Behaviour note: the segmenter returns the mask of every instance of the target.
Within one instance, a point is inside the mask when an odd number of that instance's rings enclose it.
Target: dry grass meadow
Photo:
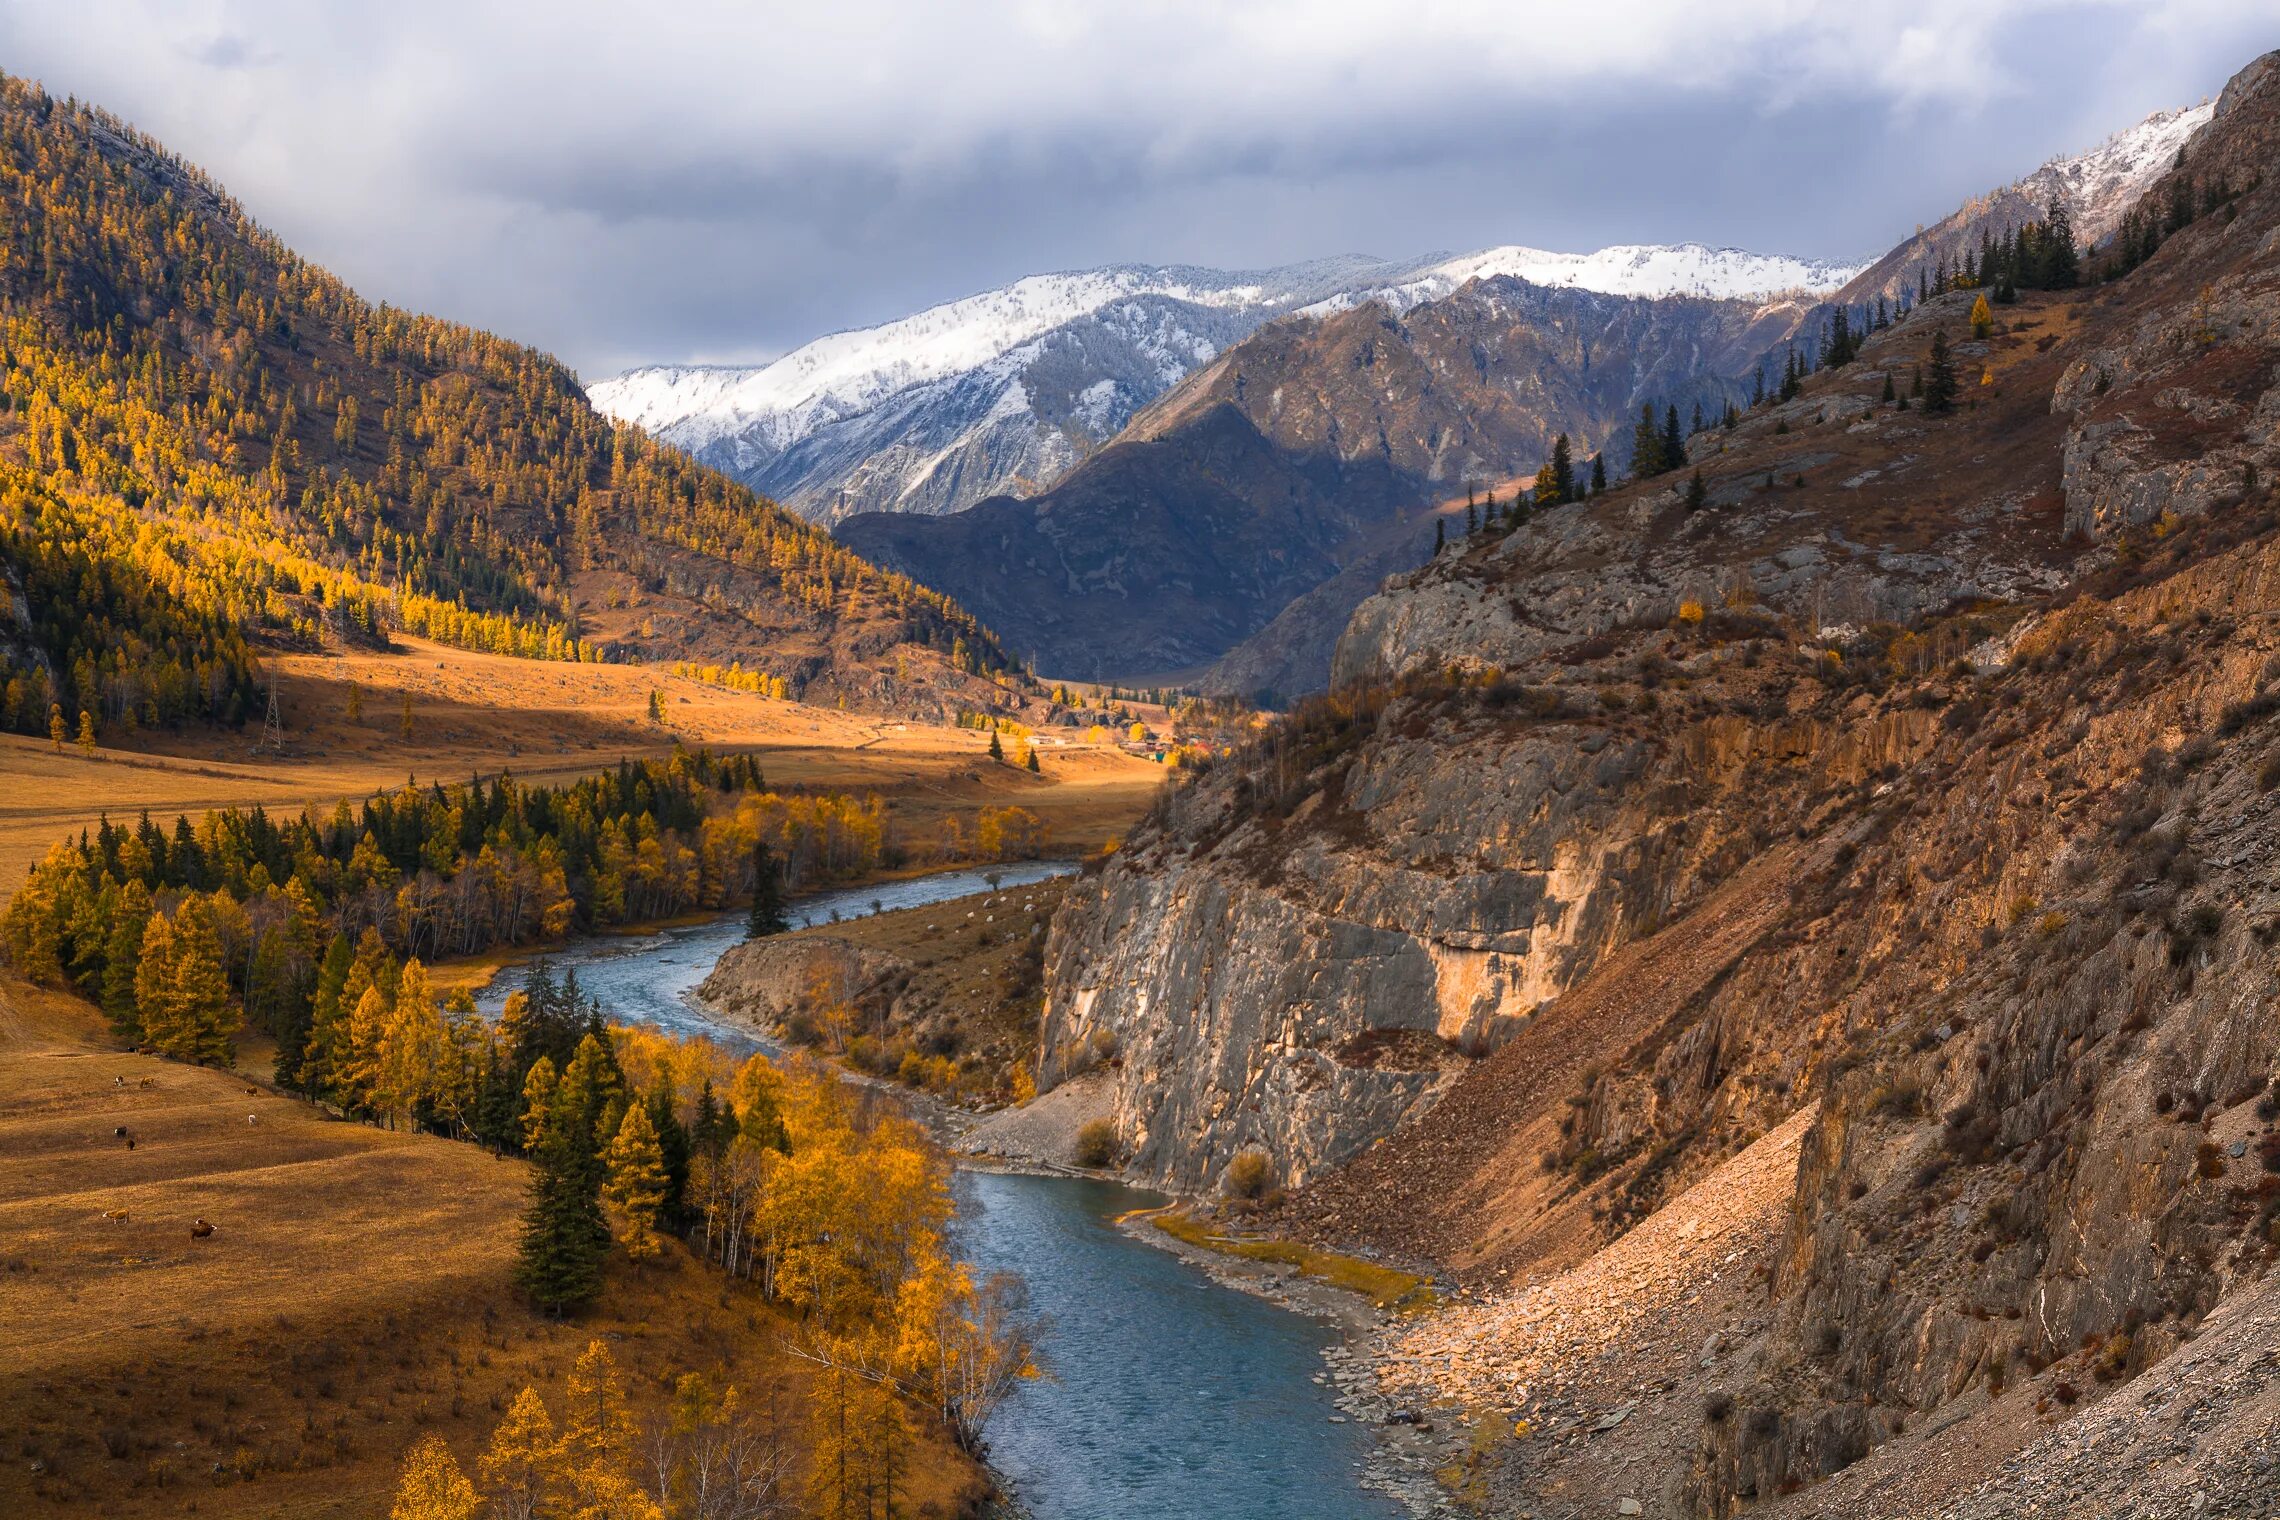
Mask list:
[[[526,1167],[468,1145],[345,1123],[230,1074],[104,1048],[97,1018],[83,1003],[6,979],[0,989],[0,1353],[0,1515],[373,1517],[386,1514],[402,1451],[428,1431],[442,1433],[469,1468],[514,1393],[532,1383],[559,1409],[562,1379],[590,1337],[608,1340],[638,1403],[659,1402],[673,1377],[694,1369],[775,1403],[796,1433],[800,1400],[775,1313],[677,1247],[644,1269],[613,1260],[609,1289],[593,1312],[564,1324],[532,1314],[509,1280]],[[953,1514],[974,1489],[975,1472],[942,1446],[913,1454],[913,1514]],[[191,1238],[196,1218],[215,1224],[210,1239]]]
[[[882,719],[731,692],[651,667],[527,661],[400,639],[398,652],[273,656],[287,741],[284,754],[251,754],[258,733],[155,735],[137,750],[98,749],[93,756],[19,736],[0,736],[0,901],[57,839],[94,825],[103,813],[127,822],[145,808],[161,820],[222,806],[325,807],[415,778],[454,780],[505,768],[529,780],[575,777],[627,757],[664,755],[677,743],[756,753],[772,782],[879,792],[914,838],[944,812],[1018,803],[1050,821],[1056,849],[1088,849],[1121,832],[1145,807],[1163,778],[1163,768],[1106,747],[1041,743],[1042,776],[988,761],[985,732]],[[666,724],[647,719],[651,690],[664,694]],[[413,714],[408,737],[402,715],[407,697]],[[353,689],[362,714],[349,716]]]

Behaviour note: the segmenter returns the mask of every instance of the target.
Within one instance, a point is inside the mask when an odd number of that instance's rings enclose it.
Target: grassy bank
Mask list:
[[[1424,1278],[1389,1267],[1288,1240],[1231,1235],[1194,1217],[1190,1212],[1176,1208],[1155,1212],[1149,1220],[1157,1229],[1187,1245],[1229,1257],[1290,1267],[1303,1275],[1364,1297],[1382,1309],[1401,1314],[1418,1313],[1433,1307],[1438,1297]]]

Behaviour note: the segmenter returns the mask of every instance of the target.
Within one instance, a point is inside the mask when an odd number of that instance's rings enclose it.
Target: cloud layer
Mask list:
[[[1873,253],[1961,199],[2165,106],[2193,102],[2280,35],[2280,0],[1813,0],[1355,3],[1027,0],[833,0],[833,4],[507,5],[409,0],[385,8],[308,6],[284,0],[23,0],[0,11],[5,67],[115,109],[219,175],[265,222],[372,296],[477,322],[550,347],[591,376],[645,360],[762,358],[832,328],[867,323],[1038,270],[1128,260],[1256,265],[1359,250],[1388,256],[1518,241],[1562,249],[1687,238],[1829,257]]]

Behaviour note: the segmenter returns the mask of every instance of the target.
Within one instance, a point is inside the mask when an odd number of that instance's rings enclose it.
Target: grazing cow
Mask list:
[[[247,1122],[249,1126],[257,1124],[257,1115],[250,1113],[247,1116]]]
[[[130,1212],[126,1207],[104,1211],[102,1217],[108,1221],[119,1223],[128,1222]]]
[[[143,1077],[138,1081],[138,1086],[145,1089],[152,1088],[156,1086],[155,1078],[149,1077]]]
[[[136,1148],[136,1140],[131,1135],[126,1138],[126,1149],[131,1152]]]
[[[125,1080],[123,1075],[115,1075],[114,1080],[115,1086],[124,1088]]]
[[[129,1132],[126,1126],[121,1125],[115,1127],[115,1137],[122,1138],[128,1137]]]
[[[199,1217],[193,1221],[190,1232],[193,1239],[205,1239],[211,1237],[215,1231],[215,1226]]]

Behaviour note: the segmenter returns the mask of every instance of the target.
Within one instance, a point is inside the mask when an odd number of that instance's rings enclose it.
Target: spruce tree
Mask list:
[[[2040,283],[2045,289],[2069,289],[2079,281],[2079,257],[2071,225],[2071,216],[2063,199],[2054,194],[2048,207],[2043,245],[2043,265]]]
[[[1957,381],[1944,331],[1935,331],[1923,377],[1924,410],[1935,415],[1953,410],[1957,392]]]
[[[1631,475],[1634,480],[1644,480],[1661,472],[1662,437],[1655,424],[1651,403],[1641,406],[1640,417],[1634,429],[1632,454]]]
[[[689,1129],[679,1120],[671,1081],[661,1078],[648,1102],[651,1124],[658,1138],[659,1152],[666,1181],[661,1213],[666,1227],[678,1232],[685,1224],[686,1194],[692,1150]]]
[[[765,839],[756,842],[753,857],[755,888],[747,925],[747,938],[760,938],[783,932],[790,927],[785,913],[782,876]]]
[[[994,761],[1002,763],[1005,757],[1003,747],[997,730],[993,724],[990,733],[990,739],[988,749],[989,758]]]
[[[596,1131],[615,1085],[614,1062],[600,1042],[588,1035],[549,1097],[532,1146],[534,1167],[516,1271],[517,1285],[535,1306],[557,1317],[592,1302],[601,1292],[603,1262],[611,1239],[600,1201],[604,1168]]]
[[[1604,453],[1593,455],[1590,482],[1591,493],[1596,496],[1605,492],[1607,488],[1607,480]]]
[[[1675,403],[1666,407],[1665,421],[1662,434],[1661,471],[1674,470],[1684,464],[1686,457],[1684,440]]]
[[[1034,774],[1041,774],[1041,767],[1034,743],[1027,748],[1025,759],[1025,765],[1027,770]]]
[[[1688,485],[1685,499],[1686,507],[1690,512],[1700,510],[1708,504],[1708,495],[1706,485],[1699,469],[1693,472]]]
[[[135,996],[135,973],[141,956],[145,932],[152,910],[150,895],[141,879],[130,879],[120,895],[104,945],[104,968],[99,991],[99,1002],[118,1037],[133,1043],[143,1038]]]
[[[1553,478],[1561,501],[1571,501],[1577,499],[1576,479],[1573,465],[1571,444],[1568,436],[1563,432],[1555,437],[1552,455]]]

